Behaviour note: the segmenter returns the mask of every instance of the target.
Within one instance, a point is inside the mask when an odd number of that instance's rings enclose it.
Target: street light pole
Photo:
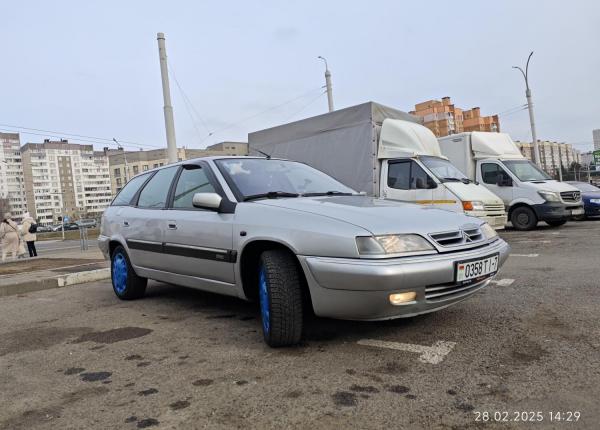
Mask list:
[[[164,106],[164,113],[167,143],[167,152],[169,165],[178,161],[173,114],[173,109],[171,103],[170,88],[169,83],[167,58],[164,33],[158,33],[157,36],[162,83]]]
[[[125,150],[116,139],[116,138],[111,139],[117,144],[117,149],[123,151],[124,158],[125,172],[125,185],[128,181],[128,164]]]
[[[537,135],[535,126],[535,122],[533,108],[532,96],[528,81],[528,68],[530,60],[533,54],[533,50],[529,56],[527,60],[525,71],[519,66],[513,66],[513,68],[518,69],[522,74],[525,80],[526,88],[526,95],[529,114],[533,143],[534,157],[534,162],[540,167],[540,159],[539,148],[537,140]]]
[[[332,91],[331,76],[331,74],[328,68],[327,60],[323,57],[322,56],[318,56],[318,58],[323,60],[325,64],[325,74],[326,88],[328,100],[328,106],[329,112],[330,112],[334,111],[334,107]]]

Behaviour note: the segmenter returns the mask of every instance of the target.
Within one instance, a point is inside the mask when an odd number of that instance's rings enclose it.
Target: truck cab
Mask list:
[[[444,154],[454,161],[469,178],[480,183],[502,199],[513,227],[519,230],[530,230],[536,227],[539,221],[543,221],[552,226],[564,225],[569,219],[584,214],[580,191],[568,184],[554,180],[542,170],[522,155],[508,134],[500,133],[472,132],[448,136],[439,139],[441,148]]]
[[[476,181],[470,179],[457,168],[441,153],[438,142],[432,132],[419,124],[395,119],[387,119],[383,121],[379,135],[378,156],[380,163],[380,196],[387,199],[405,201],[463,213],[483,219],[496,229],[503,229],[508,220],[502,199]]]

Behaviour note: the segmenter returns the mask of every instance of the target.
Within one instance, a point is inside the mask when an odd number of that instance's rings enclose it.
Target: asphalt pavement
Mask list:
[[[262,342],[258,308],[240,300],[152,282],[144,300],[118,301],[107,281],[0,298],[0,429],[111,428],[319,429],[476,428],[569,428],[594,429],[600,422],[600,281],[597,273],[600,260],[600,221],[587,221],[525,233],[508,230],[501,235],[512,245],[512,254],[493,284],[458,305],[425,316],[378,323],[351,322],[311,318],[302,345],[293,348],[271,349]]]

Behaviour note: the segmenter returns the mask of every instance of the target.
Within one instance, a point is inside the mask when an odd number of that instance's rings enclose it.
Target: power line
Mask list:
[[[322,96],[327,93],[327,91],[323,91],[316,97],[312,99],[306,104],[299,109],[286,119],[285,118],[284,122],[287,122],[303,111],[309,106],[315,102]]]
[[[7,127],[26,131],[21,131],[21,133],[34,135],[56,137],[54,138],[74,137],[81,141],[91,143],[101,144],[105,142],[113,143],[112,138],[106,138],[70,133],[59,131],[54,131],[35,128],[19,126],[4,124],[0,124],[1,127]],[[120,142],[129,144],[129,146],[162,148],[163,147],[124,140],[120,140]],[[45,132],[47,134],[34,133],[29,131]],[[4,130],[10,132],[12,130]],[[93,139],[95,140],[88,140]]]

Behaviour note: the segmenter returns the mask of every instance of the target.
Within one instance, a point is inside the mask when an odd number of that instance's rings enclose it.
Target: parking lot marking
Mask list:
[[[522,257],[535,258],[539,256],[539,254],[535,253],[533,254],[510,254],[511,257]]]
[[[455,342],[439,341],[435,342],[432,346],[427,346],[394,342],[384,341],[369,339],[362,339],[357,342],[359,345],[391,349],[416,353],[420,354],[419,361],[430,364],[437,364],[441,363],[449,352],[453,349],[456,344]]]
[[[491,280],[490,282],[497,285],[502,286],[510,286],[516,280],[508,278],[507,278],[505,279],[495,280]]]

